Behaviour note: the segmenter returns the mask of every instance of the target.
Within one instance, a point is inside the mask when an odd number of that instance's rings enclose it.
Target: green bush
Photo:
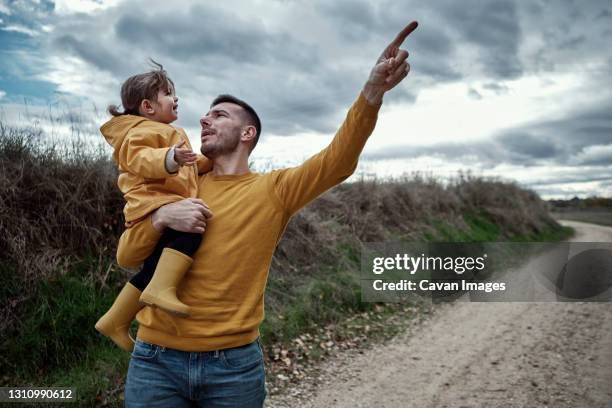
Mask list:
[[[73,366],[82,362],[87,356],[89,348],[100,342],[101,337],[94,327],[95,322],[111,305],[117,292],[98,288],[89,280],[81,278],[78,272],[83,270],[85,266],[81,265],[68,274],[61,275],[49,280],[38,281],[35,287],[29,289],[28,298],[23,298],[23,289],[14,278],[14,273],[6,267],[0,270],[0,282],[3,288],[3,298],[23,299],[15,310],[17,314],[16,323],[6,328],[0,344],[0,367],[2,372],[15,372],[27,377],[58,368]],[[108,280],[113,281],[120,279],[120,274],[115,273]]]

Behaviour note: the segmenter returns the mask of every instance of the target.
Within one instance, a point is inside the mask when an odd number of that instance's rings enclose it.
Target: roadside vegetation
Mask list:
[[[0,386],[75,386],[82,405],[122,406],[122,392],[129,356],[100,336],[92,326],[106,310],[131,274],[113,263],[117,240],[122,228],[122,198],[116,186],[116,170],[106,149],[77,140],[69,145],[49,142],[40,128],[18,128],[0,123],[0,333]],[[361,302],[359,279],[361,245],[366,242],[397,241],[535,241],[564,239],[572,233],[551,219],[546,204],[534,193],[511,183],[459,174],[453,182],[443,183],[436,179],[417,175],[392,181],[364,180],[343,184],[323,195],[293,218],[274,256],[266,296],[266,319],[261,329],[273,392],[306,374],[308,364],[338,350],[384,340],[402,329],[413,318],[429,313],[429,306],[416,301],[411,304],[378,304]]]

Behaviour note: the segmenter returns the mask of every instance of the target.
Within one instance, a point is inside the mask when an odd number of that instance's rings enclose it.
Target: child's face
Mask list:
[[[178,98],[174,93],[173,87],[169,86],[167,89],[165,88],[159,90],[157,96],[157,101],[151,101],[155,113],[152,115],[151,119],[156,121],[168,124],[174,122],[178,116]]]

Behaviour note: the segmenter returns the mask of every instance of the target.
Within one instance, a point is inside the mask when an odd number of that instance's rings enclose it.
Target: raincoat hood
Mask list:
[[[110,145],[114,147],[113,158],[115,161],[119,161],[117,155],[122,144],[129,131],[140,123],[149,120],[143,117],[134,115],[122,115],[120,116],[116,116],[111,119],[100,127],[100,131]]]

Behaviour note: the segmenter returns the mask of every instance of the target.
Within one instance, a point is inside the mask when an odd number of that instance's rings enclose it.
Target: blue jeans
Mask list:
[[[259,340],[239,347],[209,352],[186,352],[162,347],[137,340],[129,365],[125,389],[125,407],[209,407],[213,408],[222,407],[261,408],[266,396],[263,354]]]

